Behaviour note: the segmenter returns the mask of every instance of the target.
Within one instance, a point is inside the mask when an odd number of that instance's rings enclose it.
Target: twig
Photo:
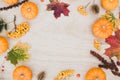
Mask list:
[[[0,11],[11,9],[14,7],[18,7],[24,3],[28,1],[29,0],[24,0],[22,1],[17,3],[9,6],[0,8]]]
[[[16,16],[14,14],[14,24],[16,30]]]
[[[86,9],[91,2],[88,2],[85,6],[84,8]]]

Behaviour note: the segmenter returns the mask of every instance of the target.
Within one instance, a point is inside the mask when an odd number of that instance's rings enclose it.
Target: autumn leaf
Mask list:
[[[120,30],[117,30],[115,33],[115,35],[111,35],[110,37],[106,38],[105,42],[106,40],[106,44],[107,43],[111,46],[105,50],[105,55],[109,56],[110,58],[114,56],[116,56],[119,61],[120,59]]]
[[[106,40],[106,44],[107,43],[112,47],[116,47],[120,46],[120,41],[116,38],[118,37],[112,35],[110,36],[107,38],[106,38],[105,42]]]
[[[66,8],[70,5],[69,4],[62,2],[51,2],[51,3],[47,5],[47,9],[48,11],[52,11],[53,9],[54,13],[54,17],[57,18],[61,16],[62,13],[64,16],[69,16],[69,12],[70,12],[68,8]]]
[[[105,54],[111,58],[111,57],[116,56],[119,61],[120,59],[120,47],[115,48],[117,47],[109,47],[111,48],[107,48],[105,52]]]
[[[115,33],[115,37],[119,40],[120,40],[120,30],[117,30]]]

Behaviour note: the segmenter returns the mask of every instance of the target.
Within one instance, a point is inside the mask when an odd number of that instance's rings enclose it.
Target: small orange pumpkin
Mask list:
[[[13,72],[13,79],[16,80],[32,80],[32,72],[28,67],[24,66],[18,66]]]
[[[113,26],[112,25],[108,20],[101,18],[102,19],[98,19],[93,25],[93,29],[92,27],[93,34],[97,37],[102,38],[102,39],[107,38],[111,35],[112,35],[113,30]]]
[[[32,19],[36,17],[38,13],[38,8],[36,4],[32,2],[27,2],[23,4],[21,8],[21,12],[22,16],[26,18],[27,19]]]
[[[114,10],[117,6],[118,8],[119,0],[102,0],[101,5],[102,3],[103,8],[107,10]]]
[[[104,71],[100,68],[95,68],[97,67],[93,68],[92,68],[89,70],[88,71],[86,74],[85,78],[87,78],[84,80],[106,80],[106,75]]]
[[[8,42],[4,37],[0,36],[0,54],[4,53],[8,48]]]
[[[18,2],[18,0],[4,0],[4,2],[10,5],[12,5]]]

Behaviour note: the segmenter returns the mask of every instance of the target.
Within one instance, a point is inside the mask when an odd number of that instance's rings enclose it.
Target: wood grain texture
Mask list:
[[[31,45],[31,48],[29,52],[30,54],[30,60],[24,63],[23,64],[30,67],[32,69],[33,73],[33,79],[31,80],[37,80],[37,76],[39,72],[44,71],[46,71],[46,80],[53,80],[61,70],[69,69],[73,69],[77,72],[74,73],[80,73],[81,75],[80,79],[74,77],[70,80],[85,80],[85,75],[88,69],[92,68],[93,67],[97,67],[97,64],[100,63],[99,61],[90,55],[90,50],[96,50],[93,45],[93,41],[95,38],[92,33],[91,30],[92,25],[94,21],[100,17],[100,15],[104,13],[105,11],[104,9],[100,7],[100,14],[96,16],[95,16],[88,10],[90,10],[88,6],[87,10],[89,11],[89,16],[85,17],[81,15],[77,12],[77,9],[79,5],[87,4],[90,1],[86,0],[62,0],[60,1],[68,2],[70,5],[69,9],[71,10],[69,17],[64,17],[66,16],[61,15],[61,17],[57,19],[54,18],[53,13],[54,12],[48,12],[45,10],[46,6],[49,2],[47,0],[43,3],[42,3],[38,0],[29,0],[33,2],[34,2],[38,5],[39,9],[39,13],[37,17],[35,19],[31,20],[27,20],[23,18],[20,12],[20,6],[19,8],[15,8],[7,11],[0,12],[0,17],[2,17],[8,22],[13,20],[14,15],[18,16],[17,17],[17,24],[18,24],[24,21],[28,21],[30,24],[31,28],[29,32],[24,36],[18,40],[13,40],[9,39],[10,47],[11,49],[18,41],[27,42]],[[2,78],[3,77],[7,80],[13,80],[12,77],[12,73],[15,68],[15,66],[11,65],[9,62],[5,62],[5,71],[2,75],[0,72],[0,77]],[[111,72],[107,70],[105,70],[105,71],[107,75],[107,80],[119,80],[120,78],[113,76]],[[103,50],[98,53],[103,54],[104,48],[109,45],[105,44],[102,48]],[[0,56],[0,64],[2,64],[3,58],[1,57],[7,54],[4,54]],[[114,12],[117,17],[118,8],[112,12]],[[9,24],[9,30],[13,28],[13,24]],[[100,0],[96,0],[96,3],[100,5]],[[1,4],[0,6],[5,6],[5,4],[4,3],[0,3]],[[5,36],[4,32],[3,34],[0,34]]]

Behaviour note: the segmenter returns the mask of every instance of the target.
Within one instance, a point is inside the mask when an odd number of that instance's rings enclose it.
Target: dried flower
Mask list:
[[[72,76],[74,74],[74,70],[68,69],[70,70],[65,70],[60,72],[56,78],[53,80],[59,80],[66,79],[68,77]]]
[[[94,46],[97,50],[101,50],[101,45],[100,41],[95,39],[94,42]]]

